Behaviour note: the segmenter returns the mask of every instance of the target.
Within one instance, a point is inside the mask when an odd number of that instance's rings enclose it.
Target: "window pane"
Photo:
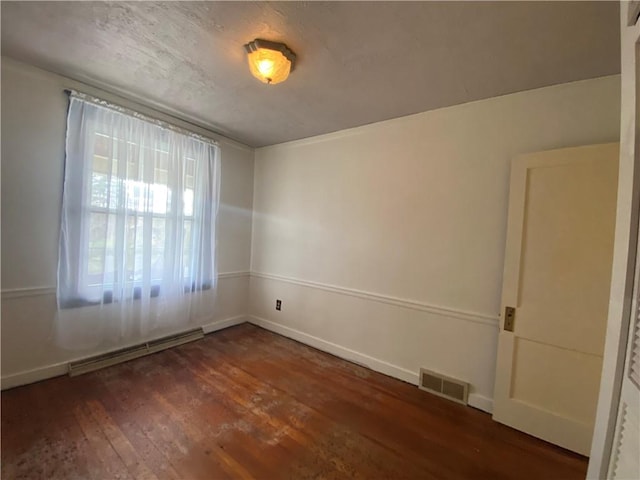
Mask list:
[[[91,206],[101,208],[106,208],[109,196],[109,176],[102,173],[96,173],[95,170],[92,174],[91,193]]]
[[[144,239],[143,235],[144,231],[144,217],[131,216],[127,218],[126,232],[125,261],[126,281],[138,281],[142,280],[143,264],[143,243]]]
[[[161,151],[157,151],[156,154],[155,164],[154,166],[156,170],[164,172],[168,172],[169,158],[168,153]],[[166,181],[162,182],[158,182],[156,179],[156,183],[166,183]]]
[[[129,156],[127,160],[127,166],[126,179],[138,179],[140,175],[140,171],[139,164],[140,163],[136,157]]]
[[[89,275],[98,275],[104,273],[104,266],[107,232],[107,215],[100,213],[91,213],[89,224],[89,252],[88,271]]]
[[[155,280],[159,280],[163,278],[166,231],[166,222],[164,218],[153,218],[152,239],[151,262],[151,278]]]
[[[93,172],[97,172],[107,174],[109,174],[110,164],[108,157],[101,156],[95,155],[93,163],[93,169],[92,167]]]
[[[193,216],[194,208],[194,193],[193,189],[185,189],[183,196],[183,211],[184,215],[189,217]]]
[[[162,152],[158,157],[156,164],[156,168],[162,169],[164,170],[168,170],[169,160],[169,156],[168,152],[164,151],[162,151]]]
[[[165,169],[156,168],[154,171],[154,183],[157,184],[167,185],[168,181],[168,171]]]
[[[114,214],[109,214],[107,220],[106,245],[104,275],[104,280],[105,284],[111,284],[115,281],[116,263],[115,257],[116,245],[116,228],[117,216]]]
[[[129,180],[125,180],[126,194],[126,204],[128,210],[139,212],[144,212],[145,208],[146,198],[148,194],[148,186],[141,182]]]
[[[122,205],[121,192],[122,183],[119,179],[114,173],[109,182],[108,191],[109,189],[108,200],[108,207],[111,209],[117,209],[118,205]],[[115,160],[113,164],[118,164]],[[114,166],[114,172],[118,171],[116,171]]]
[[[88,264],[88,275],[101,275],[104,270],[104,250],[101,249],[97,250],[90,249],[89,253]]]
[[[94,151],[95,155],[98,155],[104,157],[109,157],[110,143],[111,141],[110,136],[100,133],[96,133]]]
[[[183,277],[188,279],[191,275],[192,269],[192,221],[185,221],[183,225]]]
[[[151,188],[152,205],[152,209],[153,213],[160,214],[166,214],[170,207],[169,203],[170,201],[170,192],[168,188],[164,185],[153,184]]]

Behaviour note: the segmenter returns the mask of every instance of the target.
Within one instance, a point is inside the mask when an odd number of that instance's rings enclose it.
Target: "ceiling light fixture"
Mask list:
[[[276,84],[282,82],[288,78],[289,74],[293,69],[296,56],[285,44],[260,39],[256,39],[244,46],[248,56],[249,67],[252,75],[264,83],[271,84]]]

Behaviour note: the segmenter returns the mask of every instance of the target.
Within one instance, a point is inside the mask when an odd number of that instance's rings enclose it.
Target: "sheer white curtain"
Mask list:
[[[67,123],[65,176],[59,249],[57,339],[68,348],[123,345],[154,333],[180,330],[189,325],[191,300],[198,295],[211,295],[217,285],[215,227],[219,201],[220,161],[219,147],[211,141],[179,130],[100,100],[71,92]]]

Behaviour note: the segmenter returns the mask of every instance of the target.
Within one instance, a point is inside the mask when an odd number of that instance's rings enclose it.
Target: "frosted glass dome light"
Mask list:
[[[296,56],[285,44],[259,39],[256,39],[244,46],[248,56],[249,67],[252,75],[264,83],[273,85],[282,82],[288,78],[289,74],[293,69]]]

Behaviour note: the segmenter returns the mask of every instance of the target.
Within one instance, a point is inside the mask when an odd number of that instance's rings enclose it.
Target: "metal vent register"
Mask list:
[[[434,394],[454,401],[466,405],[468,400],[469,383],[463,381],[451,378],[441,374],[421,368],[420,375],[419,388]]]

